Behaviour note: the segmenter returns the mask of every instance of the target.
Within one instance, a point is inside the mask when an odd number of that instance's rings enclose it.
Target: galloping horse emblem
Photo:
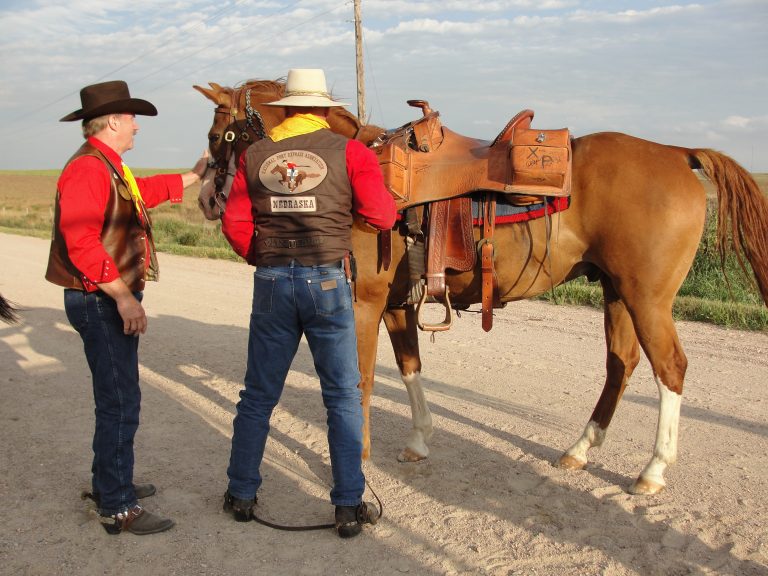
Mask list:
[[[280,183],[287,187],[288,191],[293,192],[300,186],[305,179],[319,177],[319,174],[308,174],[305,170],[299,170],[310,166],[301,166],[287,160],[283,160],[280,164],[275,165],[269,173],[274,174],[279,173],[281,176]]]

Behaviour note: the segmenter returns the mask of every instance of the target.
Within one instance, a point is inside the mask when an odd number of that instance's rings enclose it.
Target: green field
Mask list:
[[[752,330],[768,330],[768,311],[750,278],[745,278],[733,256],[726,261],[726,276],[722,273],[714,235],[715,220],[713,188],[705,181],[710,205],[706,230],[691,270],[679,293],[674,309],[676,319],[701,321],[729,327]],[[40,171],[0,171],[0,231],[49,239],[53,214],[53,200],[59,170]],[[152,210],[157,247],[159,251],[191,256],[237,260],[220,231],[220,223],[206,221],[197,206],[197,187],[188,189],[184,202],[177,205],[166,204]],[[540,297],[551,302],[602,307],[601,286],[578,279]],[[136,169],[137,175],[144,176],[157,173],[179,172],[184,170],[160,170]],[[768,174],[755,174],[756,179],[764,192],[768,190]]]

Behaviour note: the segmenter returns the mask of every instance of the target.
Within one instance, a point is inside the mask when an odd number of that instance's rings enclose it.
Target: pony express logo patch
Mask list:
[[[266,188],[276,193],[292,195],[307,192],[321,184],[328,174],[328,169],[324,160],[314,153],[303,150],[288,150],[273,155],[267,158],[262,164],[259,171],[259,179]]]

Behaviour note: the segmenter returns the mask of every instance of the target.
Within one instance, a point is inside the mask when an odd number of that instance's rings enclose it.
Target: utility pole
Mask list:
[[[357,94],[357,102],[358,116],[361,124],[365,125],[367,122],[365,108],[365,91],[363,61],[362,38],[361,7],[361,0],[354,0],[355,45],[356,53]]]

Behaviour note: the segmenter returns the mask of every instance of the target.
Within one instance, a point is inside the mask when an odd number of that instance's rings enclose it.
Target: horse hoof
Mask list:
[[[639,477],[636,481],[630,488],[629,493],[636,495],[654,495],[659,493],[666,487],[662,484]]]
[[[554,465],[558,468],[568,470],[581,470],[585,467],[587,462],[578,459],[572,456],[567,454],[563,454]]]
[[[405,448],[397,457],[398,461],[403,463],[408,462],[418,462],[426,459],[428,456],[419,454],[410,448]]]

